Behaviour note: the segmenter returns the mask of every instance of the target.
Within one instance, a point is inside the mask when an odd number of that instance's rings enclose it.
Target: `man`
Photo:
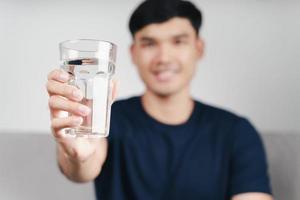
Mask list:
[[[201,13],[192,3],[184,1],[168,2],[145,1],[136,9],[131,17],[129,26],[133,37],[133,42],[130,50],[133,62],[137,67],[140,76],[146,87],[145,93],[139,97],[134,97],[116,102],[112,107],[111,125],[109,137],[103,139],[65,138],[63,128],[78,126],[82,121],[82,117],[88,115],[89,110],[78,102],[82,99],[82,94],[75,88],[66,84],[69,75],[58,70],[51,72],[48,77],[47,89],[50,95],[49,104],[51,112],[52,131],[57,140],[58,163],[65,176],[74,182],[81,182],[94,181],[97,199],[121,200],[125,199],[136,200],[158,199],[215,200],[272,200],[265,155],[261,140],[253,126],[246,119],[224,110],[210,106],[192,99],[190,93],[190,83],[195,71],[197,63],[203,55],[204,43],[199,33],[202,20]],[[73,113],[73,117],[61,118],[59,113],[63,110]]]

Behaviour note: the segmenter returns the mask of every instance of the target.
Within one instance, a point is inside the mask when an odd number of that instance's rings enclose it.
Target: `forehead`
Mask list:
[[[188,19],[177,17],[176,17],[162,23],[156,23],[150,24],[146,26],[140,30],[135,34],[135,39],[140,39],[144,37],[146,37],[156,39],[165,39],[179,35],[183,34],[190,35],[196,35],[196,32]]]

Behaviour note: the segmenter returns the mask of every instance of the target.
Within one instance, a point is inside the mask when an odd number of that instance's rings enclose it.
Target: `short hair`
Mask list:
[[[139,5],[133,12],[130,18],[129,23],[129,29],[133,38],[136,32],[137,32],[146,26],[153,23],[161,23],[165,22],[174,17],[180,17],[188,19],[191,23],[197,35],[199,34],[199,31],[202,24],[202,14],[200,10],[192,3],[188,1],[178,0],[146,0]]]

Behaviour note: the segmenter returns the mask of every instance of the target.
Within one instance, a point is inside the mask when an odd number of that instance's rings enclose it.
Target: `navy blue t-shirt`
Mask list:
[[[102,200],[197,200],[229,200],[233,195],[248,192],[256,192],[271,193],[267,168],[266,158],[262,142],[256,130],[246,119],[221,109],[210,106],[195,100],[195,107],[188,121],[179,125],[167,125],[156,120],[146,113],[142,105],[140,97],[133,97],[128,99],[119,101],[113,104],[112,109],[108,156],[100,174],[94,181],[97,199]]]

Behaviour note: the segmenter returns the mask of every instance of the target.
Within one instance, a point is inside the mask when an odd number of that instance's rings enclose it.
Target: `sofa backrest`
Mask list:
[[[67,199],[78,200],[87,199],[91,200],[95,199],[94,192],[93,183],[83,184],[77,184],[68,180],[62,175],[57,166],[56,159],[55,142],[51,135],[47,134],[34,134],[0,133],[0,154],[1,158],[0,171],[0,199],[15,200],[41,200],[63,200]],[[269,162],[269,170],[271,177],[273,192],[275,199],[300,200],[300,134],[264,134],[262,135]]]

